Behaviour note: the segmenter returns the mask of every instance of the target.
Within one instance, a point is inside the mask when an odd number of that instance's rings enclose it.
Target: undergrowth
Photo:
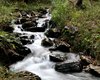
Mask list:
[[[73,47],[72,46],[72,51],[77,52],[84,52],[91,55],[96,58],[96,59],[100,61],[100,34],[100,1],[94,1],[92,4],[88,1],[90,0],[84,0],[83,4],[83,8],[82,9],[76,8],[71,5],[69,5],[68,0],[52,0],[54,1],[53,4],[53,8],[54,6],[52,13],[54,21],[56,21],[57,25],[63,28],[65,26],[74,26],[79,28],[78,32],[77,36],[76,36],[73,38],[70,37],[72,36],[68,36],[66,32],[67,31],[63,32],[63,37],[69,37],[68,43],[70,43]]]

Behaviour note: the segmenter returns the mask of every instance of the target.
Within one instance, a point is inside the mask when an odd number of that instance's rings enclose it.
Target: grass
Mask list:
[[[78,27],[79,31],[77,35],[74,38],[74,39],[67,35],[66,31],[65,31],[63,36],[66,37],[70,37],[67,39],[69,39],[68,43],[69,43],[73,46],[72,51],[80,52],[84,52],[88,54],[90,54],[95,57],[96,57],[96,59],[100,61],[100,57],[99,59],[100,55],[100,1],[94,2],[93,2],[92,6],[89,1],[90,0],[84,0],[83,5],[84,5],[83,7],[84,9],[73,8],[70,4],[69,6],[68,0],[63,0],[65,2],[62,2],[62,0],[52,0],[55,2],[53,2],[54,8],[52,12],[53,18],[55,22],[56,20],[57,25],[63,28],[65,25],[68,26],[73,26]]]
[[[100,1],[98,0],[97,2],[93,2],[92,6],[89,1],[90,0],[84,0],[83,4],[83,8],[85,9],[80,9],[76,8],[69,4],[68,0],[52,0],[51,4],[50,2],[42,2],[38,0],[37,2],[27,4],[22,2],[4,2],[3,0],[1,1],[0,2],[0,23],[9,22],[13,19],[17,17],[15,17],[16,13],[15,15],[11,15],[12,12],[14,12],[14,9],[19,8],[17,9],[26,10],[36,10],[40,8],[44,8],[47,7],[51,8],[52,14],[52,18],[57,24],[57,26],[63,29],[64,26],[74,26],[79,28],[78,32],[74,38],[71,37],[73,36],[69,36],[66,31],[63,31],[63,33],[62,37],[68,38],[68,43],[70,43],[72,47],[72,51],[75,52],[84,52],[93,56],[100,62]]]
[[[39,0],[37,2],[33,3],[25,4],[27,3],[21,2],[17,2],[19,1],[14,2],[10,2],[10,0],[7,1],[3,0],[5,1],[1,0],[0,3],[0,23],[10,22],[12,19],[16,18],[17,14],[15,13],[16,14],[13,13],[14,15],[10,15],[12,14],[13,11],[14,12],[15,9],[26,10],[36,10],[40,8],[44,8],[49,6],[50,8],[50,5],[48,1],[45,1],[45,3],[39,2]]]

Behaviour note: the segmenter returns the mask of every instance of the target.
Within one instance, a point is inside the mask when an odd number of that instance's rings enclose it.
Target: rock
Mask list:
[[[22,39],[19,41],[21,41],[23,45],[30,44],[31,44],[35,41],[27,39],[26,39]]]
[[[28,38],[28,36],[20,36],[20,41],[21,41],[23,45],[30,44],[32,44],[34,41]]]
[[[10,27],[6,27],[4,30],[4,31],[12,33],[14,29],[12,26],[8,26]]]
[[[38,24],[36,22],[28,21],[24,23],[23,22],[22,27],[23,29],[27,30],[36,26]]]
[[[59,52],[55,51],[57,52],[51,52],[49,56],[50,61],[55,62],[62,62],[66,60],[67,60],[67,58],[66,53]]]
[[[12,33],[14,29],[11,25],[10,27],[10,23],[1,23],[0,25],[0,29],[8,32]]]
[[[94,61],[94,59],[90,56],[86,56],[82,55],[80,56],[81,62],[81,64],[84,66],[88,66],[88,65],[93,63]]]
[[[80,7],[81,9],[83,0],[69,0],[70,3],[73,4],[74,7]]]
[[[23,17],[27,16],[27,12],[26,11],[20,10],[20,12]]]
[[[56,38],[60,37],[61,35],[61,33],[59,29],[55,28],[52,28],[48,30],[47,31],[45,34],[47,37]]]
[[[53,46],[53,43],[51,39],[47,38],[46,38],[44,39],[43,39],[41,44],[42,46],[47,47]]]
[[[32,35],[31,34],[30,39],[34,39],[35,37],[36,36]]]
[[[55,46],[55,48],[52,48],[48,50],[54,51],[59,50],[57,51],[66,52],[70,52],[70,45],[67,43],[63,41],[58,40],[54,40]]]
[[[16,19],[14,22],[14,24],[21,24],[20,19]]]
[[[90,64],[89,67],[89,72],[95,76],[100,77],[100,66],[96,66],[92,64]]]
[[[55,28],[57,26],[55,22],[51,20],[50,19],[49,24],[50,28]]]
[[[61,62],[65,61],[66,57],[65,59],[65,56],[58,55],[54,54],[56,55],[52,54],[54,55],[49,55],[50,61],[57,62]]]
[[[30,21],[30,18],[23,18],[21,19],[20,20],[21,25],[22,24],[28,21]]]
[[[83,68],[81,64],[79,63],[81,62],[71,62],[73,63],[68,63],[56,64],[55,66],[55,70],[59,72],[67,74],[66,73],[78,72],[81,72]]]
[[[16,48],[16,52],[20,54],[18,55],[24,56],[24,57],[28,55],[30,52],[31,54],[31,50],[28,48],[23,46],[19,46]]]
[[[70,26],[65,26],[64,30],[67,30],[68,33],[73,34],[77,33],[78,32],[78,28],[73,26],[68,27]]]
[[[42,79],[38,76],[30,72],[26,71],[20,71],[22,72],[18,72],[14,75],[16,76],[11,76],[11,79],[9,80],[18,80],[16,79],[21,80],[40,80]]]
[[[27,31],[36,32],[44,32],[45,31],[45,27],[31,27],[26,29]]]

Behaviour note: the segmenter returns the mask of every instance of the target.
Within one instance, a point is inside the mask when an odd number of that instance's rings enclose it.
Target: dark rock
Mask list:
[[[19,46],[18,48],[17,46],[16,52],[20,54],[18,55],[21,55],[25,57],[26,56],[30,53],[31,53],[31,50],[28,48],[23,46]]]
[[[45,28],[43,27],[31,27],[26,29],[27,31],[36,32],[44,32],[45,30]]]
[[[57,26],[55,22],[51,20],[50,19],[49,24],[50,28],[55,28]]]
[[[27,15],[26,11],[22,11],[24,10],[20,11],[20,12],[23,17],[26,16],[27,16]]]
[[[36,36],[32,35],[31,34],[30,39],[34,39],[34,37]]]
[[[30,29],[31,27],[34,28],[37,24],[37,23],[30,21],[28,21],[22,24],[22,28],[26,30]]]
[[[30,19],[28,18],[24,18],[20,19],[20,21],[21,25],[22,24],[28,21],[30,21]]]
[[[70,52],[70,47],[64,44],[60,44],[60,45],[56,47],[56,51],[57,50],[64,52]]]
[[[23,39],[19,40],[21,41],[23,45],[30,44],[32,44],[33,40],[32,41],[28,39]]]
[[[38,9],[38,12],[44,15],[45,14],[47,13],[47,10],[45,9]]]
[[[16,19],[14,23],[17,24],[21,24],[20,19]]]
[[[28,36],[20,36],[21,39],[28,39]]]
[[[99,77],[100,77],[100,66],[96,66],[91,64],[89,66],[89,72],[93,75]]]
[[[71,62],[73,63],[68,63],[56,64],[55,66],[55,70],[62,73],[68,73],[77,72],[81,72],[83,68],[81,64],[79,63],[81,62]]]
[[[13,27],[9,26],[10,27],[6,27],[4,30],[4,31],[12,33],[14,29]]]
[[[57,56],[51,55],[49,55],[50,59],[50,61],[57,62],[63,62],[65,60],[62,58]]]
[[[52,48],[48,49],[51,51],[56,51],[56,50],[64,52],[70,52],[70,45],[67,43],[63,41],[58,40],[54,40],[55,46],[56,47]]]
[[[61,35],[61,33],[59,29],[55,28],[52,28],[48,30],[47,31],[45,34],[47,37],[56,38],[60,37]]]
[[[43,38],[41,45],[47,47],[53,46],[53,43],[51,39],[45,38],[44,40]]]
[[[32,44],[34,41],[28,38],[28,36],[20,36],[20,41],[21,41],[23,45],[30,44]]]
[[[51,52],[49,56],[50,61],[55,62],[62,62],[66,60],[67,58],[66,53],[60,53],[56,51],[57,52]]]

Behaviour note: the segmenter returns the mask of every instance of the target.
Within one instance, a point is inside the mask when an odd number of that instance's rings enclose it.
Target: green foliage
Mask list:
[[[73,7],[70,5],[69,4],[67,0],[52,0],[54,1],[53,3],[54,7],[52,12],[53,18],[56,22],[57,22],[58,26],[65,26],[65,25],[69,26],[73,26],[78,27],[79,31],[77,35],[75,36],[74,37],[74,38],[67,33],[68,32],[63,32],[64,35],[62,36],[65,37],[70,40],[67,41],[73,46],[72,49],[73,51],[82,52],[84,51],[89,54],[89,53],[94,56],[98,58],[98,55],[100,55],[100,1],[95,2],[95,0],[91,5],[89,1],[90,0],[84,0],[83,5],[84,9],[82,10],[83,9],[78,9]]]

